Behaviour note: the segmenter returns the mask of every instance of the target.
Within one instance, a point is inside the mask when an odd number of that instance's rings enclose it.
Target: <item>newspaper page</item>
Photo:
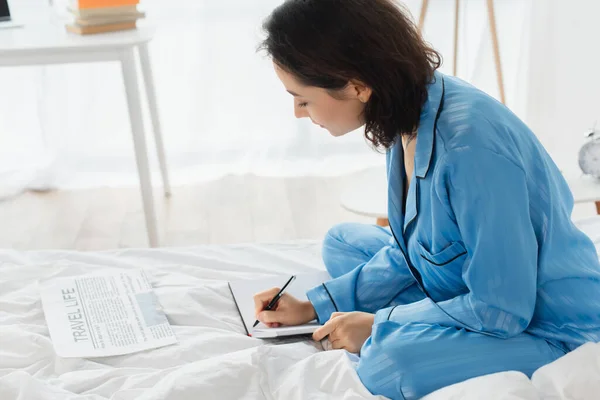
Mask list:
[[[85,358],[121,355],[175,344],[177,340],[144,271],[137,271],[52,279],[41,284],[42,305],[55,351],[61,357],[78,357]]]

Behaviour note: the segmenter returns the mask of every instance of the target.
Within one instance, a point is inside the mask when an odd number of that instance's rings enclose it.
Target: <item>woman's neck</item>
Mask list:
[[[416,135],[414,134],[412,135],[406,135],[402,137],[402,142],[404,154],[404,164],[407,177],[408,181],[411,179],[414,168],[414,162],[416,147]]]

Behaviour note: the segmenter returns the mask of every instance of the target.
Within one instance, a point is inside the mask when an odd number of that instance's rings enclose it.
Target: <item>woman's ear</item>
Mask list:
[[[348,89],[350,94],[353,98],[357,99],[363,103],[367,103],[372,95],[372,90],[369,86],[362,82],[358,80],[352,80],[349,82]]]

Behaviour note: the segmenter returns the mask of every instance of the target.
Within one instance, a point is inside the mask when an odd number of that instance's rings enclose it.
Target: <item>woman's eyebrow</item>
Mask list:
[[[301,97],[300,95],[292,91],[288,90],[286,91],[295,97]]]

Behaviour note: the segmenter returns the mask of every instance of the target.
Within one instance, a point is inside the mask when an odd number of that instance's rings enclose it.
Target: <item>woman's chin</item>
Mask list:
[[[333,131],[326,128],[323,129],[325,129],[329,132],[331,136],[338,137],[344,136],[347,132]]]

